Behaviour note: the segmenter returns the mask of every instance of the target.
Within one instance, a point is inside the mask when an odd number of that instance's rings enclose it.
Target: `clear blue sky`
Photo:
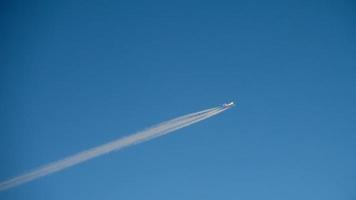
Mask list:
[[[227,1],[206,2],[180,1],[110,1],[17,1],[1,2],[0,10],[0,180],[17,175],[52,161],[129,134],[170,118],[218,105],[231,100],[239,100],[238,106],[216,117],[161,138],[101,157],[0,194],[1,200],[28,199],[87,199],[191,199],[298,200],[302,199],[345,200],[356,200],[356,27],[355,2],[349,1]]]

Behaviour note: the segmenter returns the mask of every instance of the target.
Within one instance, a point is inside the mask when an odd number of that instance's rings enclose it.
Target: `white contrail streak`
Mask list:
[[[83,162],[88,160],[113,151],[117,150],[161,136],[182,128],[193,124],[218,114],[229,108],[226,107],[217,107],[213,108],[194,113],[189,114],[164,122],[152,127],[134,134],[113,141],[90,149],[73,155],[58,161],[53,162],[34,170],[27,173],[10,179],[2,182],[0,182],[0,191],[8,189],[39,178],[64,169]]]

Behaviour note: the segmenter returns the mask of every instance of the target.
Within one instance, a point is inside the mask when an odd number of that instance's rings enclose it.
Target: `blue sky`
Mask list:
[[[23,173],[47,163],[86,149],[138,131],[159,122],[184,114],[216,106],[230,100],[238,100],[238,106],[220,115],[167,136],[95,159],[61,172],[1,193],[0,199],[237,199],[253,200],[262,199],[280,200],[321,199],[356,199],[356,106],[356,72],[355,3],[351,1],[306,1],[176,1],[13,1],[1,4],[0,9],[0,180]]]

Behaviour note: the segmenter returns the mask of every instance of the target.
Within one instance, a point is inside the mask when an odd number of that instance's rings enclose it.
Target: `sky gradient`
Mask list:
[[[239,102],[236,107],[210,119],[167,136],[92,160],[86,163],[1,193],[0,199],[87,199],[191,199],[298,200],[302,199],[345,200],[356,200],[356,88],[356,26],[355,3],[351,1],[210,1],[180,1],[175,3],[164,1],[21,1],[1,2],[0,10],[0,181],[37,167],[87,149],[136,132],[155,124],[181,115],[213,107],[232,100]]]

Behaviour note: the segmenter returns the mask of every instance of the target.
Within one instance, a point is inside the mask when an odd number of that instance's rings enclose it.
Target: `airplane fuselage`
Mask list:
[[[234,102],[229,102],[231,103],[227,103],[223,104],[224,109],[225,108],[229,108],[234,106],[235,105]]]

